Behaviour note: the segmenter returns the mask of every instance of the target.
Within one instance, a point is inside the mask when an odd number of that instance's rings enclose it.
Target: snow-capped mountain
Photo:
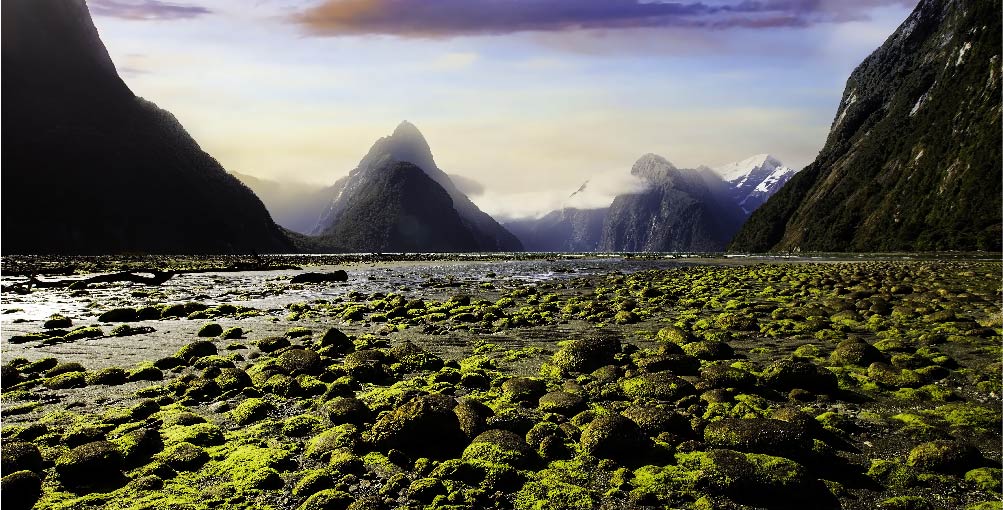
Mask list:
[[[735,203],[739,205],[746,214],[750,214],[761,205],[773,194],[781,188],[798,171],[784,165],[781,161],[768,154],[759,154],[743,160],[718,167],[713,170],[732,187],[731,197]]]

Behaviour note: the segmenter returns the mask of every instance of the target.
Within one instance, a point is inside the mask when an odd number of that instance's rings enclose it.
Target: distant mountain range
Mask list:
[[[427,141],[414,124],[404,121],[389,136],[379,139],[351,173],[333,184],[331,200],[312,233],[323,248],[339,251],[431,251],[437,252],[496,251],[522,251],[522,245],[518,239],[475,205],[436,164]]]
[[[850,75],[827,140],[817,159],[797,175],[751,217],[733,240],[729,249],[746,252],[787,251],[794,250],[823,251],[1001,250],[1001,201],[1003,177],[1001,170],[1001,4],[1000,0],[921,0],[906,21]]]
[[[641,182],[640,191],[617,195],[608,208],[590,209],[567,207],[549,213],[541,218],[509,221],[505,225],[523,241],[527,250],[550,252],[600,251],[615,252],[640,251],[720,251],[724,249],[747,215],[783,186],[795,172],[770,155],[759,155],[712,170],[707,167],[680,170],[659,155],[647,154],[634,163],[631,174]],[[586,190],[589,185],[587,181],[569,199]]]
[[[133,94],[121,80],[97,32],[83,0],[4,0],[2,21],[3,125],[2,178],[2,229],[4,253],[223,253],[288,252],[294,248],[280,228],[273,222],[261,201],[201,148],[170,113]]]
[[[274,180],[260,178],[236,172],[230,172],[256,194],[264,204],[277,224],[298,234],[308,234],[316,228],[320,216],[330,203],[334,188],[330,186],[325,186],[294,182],[281,182]]]

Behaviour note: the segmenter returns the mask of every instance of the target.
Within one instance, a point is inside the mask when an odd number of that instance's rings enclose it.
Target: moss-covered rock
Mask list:
[[[466,437],[453,410],[457,403],[453,398],[439,394],[433,394],[416,398],[400,407],[383,415],[378,419],[371,432],[371,440],[378,447],[385,450],[398,449],[415,457],[448,458],[457,453],[466,445]],[[428,441],[433,436],[436,441]]]
[[[598,335],[580,339],[571,340],[563,343],[558,351],[551,359],[550,364],[562,375],[569,375],[573,373],[587,373],[613,362],[616,354],[620,352],[620,342],[616,337]]]
[[[981,460],[982,456],[978,449],[965,442],[949,440],[936,440],[920,444],[912,449],[908,455],[907,464],[922,470],[944,472],[964,472],[976,466]]]
[[[210,341],[203,341],[195,341],[187,344],[177,351],[175,355],[178,358],[190,363],[199,358],[216,355],[218,352],[216,346]]]
[[[131,308],[117,308],[105,312],[100,315],[98,319],[101,322],[130,322],[139,320],[138,314],[136,310]]]
[[[461,429],[468,438],[474,438],[486,429],[488,419],[494,415],[494,412],[486,405],[476,400],[469,398],[462,398],[458,402],[453,411],[457,418]]]
[[[860,339],[853,338],[841,341],[830,355],[830,362],[836,365],[846,365],[867,366],[874,362],[883,360],[883,354],[876,348],[870,344]]]
[[[285,337],[278,336],[274,337],[268,337],[260,339],[256,343],[258,349],[265,353],[271,353],[291,345],[290,341]]]
[[[784,359],[776,362],[765,369],[762,374],[763,381],[770,387],[783,391],[789,391],[795,389],[803,389],[811,392],[829,394],[837,391],[838,387],[837,379],[834,373],[809,361],[802,359]]]
[[[316,352],[308,349],[290,349],[285,351],[277,358],[277,365],[291,375],[308,374],[315,374],[319,372],[322,367],[320,357]]]
[[[86,374],[86,383],[89,385],[118,385],[123,384],[128,381],[128,376],[125,370],[117,367],[110,367]]]
[[[70,372],[57,375],[49,378],[44,381],[43,384],[46,388],[53,389],[63,389],[80,388],[86,386],[86,381],[85,374],[81,372]]]
[[[464,450],[462,456],[464,460],[475,460],[495,464],[501,464],[518,468],[527,468],[536,463],[536,457],[534,452],[522,437],[510,431],[494,429],[479,434]]]
[[[339,424],[350,423],[358,425],[362,425],[369,422],[372,418],[372,412],[364,402],[354,397],[336,397],[324,405],[324,409],[328,417],[333,424]]]
[[[704,430],[704,441],[709,445],[727,449],[753,453],[761,453],[794,458],[805,457],[811,453],[813,444],[812,440],[802,428],[792,423],[779,420],[758,418],[742,419],[727,418],[707,424]]]
[[[533,402],[539,399],[546,391],[546,385],[542,380],[524,377],[514,377],[505,381],[502,385],[502,389],[511,400],[518,402]]]
[[[580,442],[583,451],[595,457],[612,459],[624,465],[632,465],[650,459],[652,453],[653,443],[636,423],[618,414],[609,414],[599,417],[592,421],[583,431]]]
[[[275,409],[274,405],[263,399],[259,398],[248,398],[242,402],[229,413],[231,418],[237,425],[246,425],[265,418],[269,413]]]
[[[298,510],[345,510],[355,500],[352,496],[345,492],[332,489],[326,489],[318,492],[309,497],[303,504],[298,507]]]
[[[25,470],[40,473],[43,468],[43,461],[41,453],[37,446],[27,442],[6,440],[0,446],[0,470],[4,473],[11,473]]]
[[[538,409],[543,412],[562,414],[568,416],[572,416],[582,410],[585,404],[584,400],[580,395],[563,391],[554,391],[546,394],[539,398]]]
[[[344,333],[336,328],[329,328],[321,338],[320,343],[320,347],[328,350],[333,353],[345,354],[355,350],[354,342]]]
[[[634,403],[620,413],[635,423],[648,435],[654,437],[665,431],[681,438],[689,438],[693,432],[688,418],[678,412],[674,406],[666,404],[644,401]]]
[[[198,337],[215,337],[220,336],[223,332],[222,326],[216,323],[205,323],[199,330],[197,334]]]
[[[352,424],[345,424],[332,427],[318,434],[309,440],[304,453],[310,458],[323,459],[329,457],[332,452],[341,450],[348,451],[353,451],[357,449],[359,444],[359,428]]]
[[[4,470],[4,475],[0,480],[0,494],[2,494],[4,508],[11,510],[29,510],[36,505],[42,494],[42,481],[38,474],[29,470],[13,471]]]
[[[206,450],[198,446],[185,442],[180,442],[160,453],[158,456],[166,465],[177,471],[194,471],[199,469],[203,465],[210,460],[210,456]]]
[[[444,363],[441,358],[428,352],[409,341],[405,341],[390,349],[387,354],[391,361],[399,366],[400,371],[407,373],[425,370],[438,370],[443,367]]]
[[[75,447],[55,460],[55,470],[63,484],[74,489],[105,485],[108,481],[117,479],[122,476],[123,458],[115,444],[107,441],[96,441]]]
[[[688,395],[695,394],[696,390],[689,382],[668,372],[659,372],[657,373],[642,374],[636,377],[625,379],[620,383],[624,395],[631,399],[644,398],[666,401],[673,401]]]

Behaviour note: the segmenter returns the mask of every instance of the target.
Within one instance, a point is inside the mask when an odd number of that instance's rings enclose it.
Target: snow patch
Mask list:
[[[959,50],[958,57],[955,64],[956,67],[964,63],[965,56],[972,46],[970,42],[966,41],[963,45]]]

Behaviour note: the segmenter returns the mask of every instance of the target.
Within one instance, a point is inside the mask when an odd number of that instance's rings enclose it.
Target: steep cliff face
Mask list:
[[[632,174],[646,181],[648,185],[645,191],[617,196],[608,210],[599,245],[600,251],[647,251],[660,252],[697,251],[721,251],[741,224],[743,217],[741,210],[728,197],[729,186],[709,169],[681,170],[657,155],[649,154],[642,157],[632,168]]]
[[[171,114],[134,95],[118,75],[82,0],[4,0],[2,21],[3,119],[2,226],[5,253],[235,253],[291,251],[292,245],[255,195],[203,151]]]
[[[341,252],[467,252],[479,249],[477,241],[454,208],[452,200],[444,189],[415,164],[387,159],[374,166],[369,166],[355,174],[350,193],[340,195],[339,207],[328,216],[331,222],[316,242],[330,251]]]
[[[790,180],[787,185],[757,210],[736,236],[729,249],[753,252],[797,250],[830,251],[960,250],[1001,249],[1001,61],[1000,57],[1001,7],[1000,0],[921,0],[914,11],[887,41],[859,65],[850,76],[825,146],[815,161]]]
[[[334,183],[334,198],[314,230],[314,234],[327,235],[335,220],[349,202],[348,198],[357,192],[358,188],[366,185],[365,179],[374,174],[368,170],[386,166],[387,162],[408,162],[422,169],[429,178],[443,189],[451,199],[455,210],[476,241],[476,246],[469,251],[522,251],[522,243],[490,216],[482,211],[464,194],[460,191],[446,173],[439,169],[435,162],[430,148],[424,137],[413,124],[405,121],[400,124],[390,136],[379,139],[348,177]]]

